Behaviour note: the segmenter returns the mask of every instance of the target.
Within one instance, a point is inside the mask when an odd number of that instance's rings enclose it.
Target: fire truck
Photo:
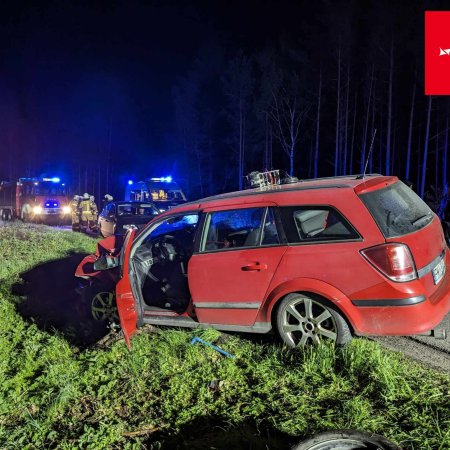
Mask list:
[[[48,223],[64,223],[69,221],[71,217],[71,211],[70,202],[67,196],[66,188],[59,178],[56,177],[52,178],[21,178],[17,181],[9,182],[4,181],[0,183],[0,216],[2,220],[10,220],[18,218],[24,221]]]
[[[186,202],[187,200],[185,195],[178,184],[172,180],[172,177],[168,176],[169,177],[152,178],[148,178],[144,181],[140,181],[135,183],[131,180],[128,181],[125,193],[125,201],[144,201],[153,202],[158,209],[163,212],[173,207]]]

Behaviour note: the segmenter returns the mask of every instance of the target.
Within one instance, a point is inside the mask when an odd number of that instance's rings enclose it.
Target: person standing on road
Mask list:
[[[80,204],[81,196],[77,195],[74,195],[72,200],[70,204],[71,210],[71,214],[72,230],[75,231],[80,231],[80,217],[81,213],[80,208]]]

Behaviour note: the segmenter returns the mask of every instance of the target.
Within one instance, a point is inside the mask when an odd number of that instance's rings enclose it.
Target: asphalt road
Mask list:
[[[447,339],[439,339],[429,336],[399,337],[373,337],[373,339],[389,349],[400,351],[406,356],[420,362],[426,366],[440,370],[450,374],[450,312],[444,320],[442,325],[447,331]]]

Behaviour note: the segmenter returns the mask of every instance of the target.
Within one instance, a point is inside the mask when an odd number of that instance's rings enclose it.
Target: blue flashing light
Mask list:
[[[59,183],[61,181],[59,177],[54,177],[52,178],[44,178],[41,180],[45,181],[49,181],[55,183]]]
[[[166,176],[168,177],[164,177],[152,178],[149,180],[153,181],[160,182],[164,182],[171,183],[172,181],[172,177],[170,176]]]
[[[133,185],[133,180],[128,180],[128,185]]]

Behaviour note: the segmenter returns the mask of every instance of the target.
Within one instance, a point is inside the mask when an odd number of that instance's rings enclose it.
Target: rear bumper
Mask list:
[[[353,325],[355,334],[360,335],[411,335],[422,334],[436,328],[450,311],[450,274],[447,272],[438,289],[431,297],[423,293],[412,293],[412,295],[394,299],[375,299],[353,300],[349,301],[346,313]]]

